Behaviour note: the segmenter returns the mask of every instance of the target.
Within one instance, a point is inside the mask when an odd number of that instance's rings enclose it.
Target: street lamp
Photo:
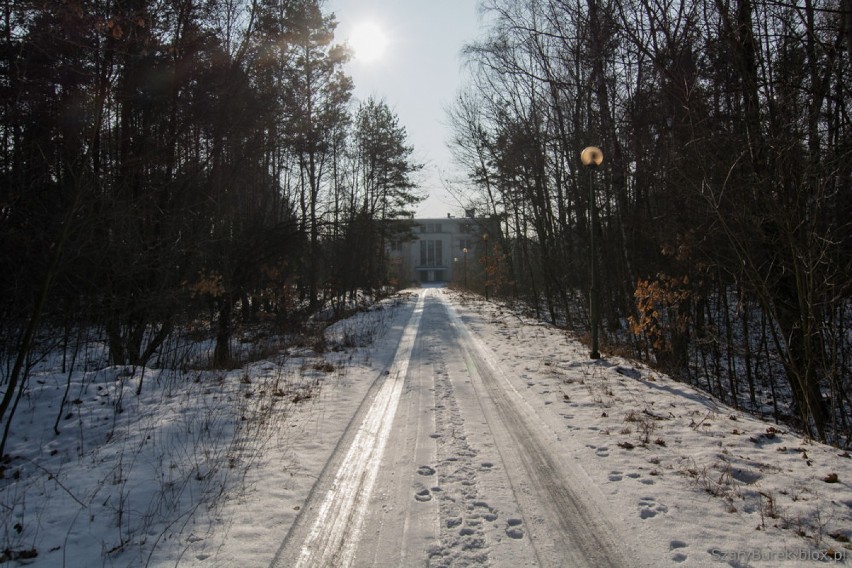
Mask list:
[[[464,281],[464,285],[465,291],[467,288],[467,258],[468,248],[464,247],[466,248],[463,248],[463,263]]]
[[[600,359],[600,354],[598,348],[599,304],[597,285],[597,259],[595,241],[595,230],[596,208],[593,179],[593,173],[603,162],[603,153],[600,148],[593,146],[588,146],[581,153],[581,160],[583,164],[589,171],[590,231],[591,282],[590,287],[591,344],[590,359]]]
[[[488,234],[484,233],[482,238],[484,243],[483,247],[484,249],[484,255],[483,259],[484,261],[484,267],[485,271],[484,275],[485,295],[485,299],[488,300],[488,271],[489,267],[488,246]]]

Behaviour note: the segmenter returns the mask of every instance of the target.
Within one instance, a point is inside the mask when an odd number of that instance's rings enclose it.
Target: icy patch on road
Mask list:
[[[334,565],[349,566],[353,561],[369,500],[382,458],[402,391],[423,311],[423,294],[421,292],[410,320],[403,333],[392,367],[387,372],[388,376],[375,398],[349,449],[323,502],[296,564],[297,567]]]

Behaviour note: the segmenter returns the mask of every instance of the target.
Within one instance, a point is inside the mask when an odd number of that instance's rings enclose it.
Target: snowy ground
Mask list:
[[[612,357],[590,361],[585,347],[557,329],[480,298],[440,289],[409,290],[379,308],[339,323],[328,331],[328,352],[294,351],[230,372],[196,370],[183,373],[113,368],[73,373],[57,436],[52,429],[69,378],[45,363],[34,376],[17,412],[0,481],[1,554],[35,566],[294,566],[310,537],[326,537],[314,528],[331,489],[341,485],[340,471],[373,471],[355,481],[361,489],[351,508],[361,525],[358,542],[349,545],[353,565],[577,565],[563,553],[589,542],[604,550],[589,565],[794,566],[825,562],[850,565],[852,529],[852,460],[847,452],[806,440],[784,428],[738,413],[692,388],[635,363]],[[385,444],[367,445],[373,456],[347,466],[347,452],[367,422],[376,400],[385,400],[393,426],[377,424]],[[566,545],[556,526],[571,519],[561,509],[575,505],[587,528],[578,543]]]

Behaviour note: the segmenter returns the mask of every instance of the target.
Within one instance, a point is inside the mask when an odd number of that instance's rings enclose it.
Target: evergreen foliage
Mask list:
[[[126,0],[71,0],[60,2],[3,0],[0,45],[0,269],[0,343],[4,346],[0,419],[7,425],[39,346],[51,343],[39,330],[98,328],[106,341],[111,362],[118,365],[148,365],[174,330],[203,322],[214,332],[214,365],[231,365],[231,344],[237,324],[265,318],[292,328],[357,288],[382,286],[384,222],[411,215],[415,185],[410,175],[421,167],[412,161],[404,130],[386,105],[372,101],[353,116],[350,79],[343,71],[349,50],[333,41],[336,23],[317,0]],[[340,246],[349,236],[364,233],[373,245],[345,253],[353,266],[342,266]],[[368,186],[353,174],[367,164],[377,176]],[[368,139],[381,146],[364,154]]]

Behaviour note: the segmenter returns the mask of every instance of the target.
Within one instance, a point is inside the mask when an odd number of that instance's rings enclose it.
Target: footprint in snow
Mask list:
[[[672,551],[681,549],[685,548],[689,545],[683,541],[677,540],[672,540],[670,543],[670,549]],[[677,552],[671,556],[672,561],[677,563],[681,563],[687,560],[688,556],[682,552]]]
[[[425,502],[431,500],[432,498],[430,490],[425,488],[415,493],[415,499],[420,502]]]
[[[426,465],[423,465],[418,468],[417,472],[419,475],[426,476],[430,476],[434,475],[436,471],[435,469],[431,467]]]
[[[600,457],[607,457],[609,456],[609,452],[608,447],[604,446],[600,446],[602,447],[598,447],[595,451],[596,455]]]
[[[487,512],[481,513],[483,519],[488,522],[494,522],[498,517],[497,511],[486,502],[482,501],[475,501],[471,510],[478,517],[480,513],[475,509],[479,508],[482,509],[486,509]]]
[[[505,532],[510,538],[517,539],[522,539],[524,536],[524,532],[520,525],[522,524],[522,520],[517,518],[511,518],[507,520],[508,527]]]
[[[654,498],[648,497],[649,498],[644,498],[639,501],[640,511],[640,518],[645,519],[656,517],[658,513],[665,513],[668,511],[668,507],[662,504],[657,504]]]
[[[620,481],[623,479],[622,475],[620,471],[612,471],[609,476],[609,481],[615,482]]]

